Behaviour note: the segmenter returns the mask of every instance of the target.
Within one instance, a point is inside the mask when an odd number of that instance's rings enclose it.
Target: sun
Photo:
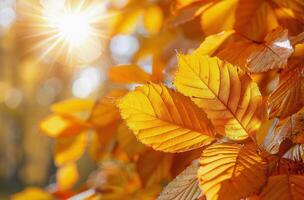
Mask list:
[[[82,45],[91,34],[92,30],[92,28],[87,17],[81,13],[64,13],[63,15],[57,18],[54,24],[54,25],[58,30],[58,32],[62,40],[64,40],[73,46],[77,46]]]
[[[50,57],[56,61],[63,61],[65,64],[78,62],[83,63],[91,62],[98,58],[104,49],[103,45],[108,38],[107,20],[109,17],[106,10],[104,1],[93,1],[93,3],[88,3],[83,0],[78,2],[78,4],[71,4],[70,1],[56,0],[52,0],[48,1],[42,1],[41,5],[32,6],[32,11],[26,12],[27,16],[30,16],[27,37],[34,40],[34,45],[30,50],[40,52],[40,59],[44,59],[46,57]]]

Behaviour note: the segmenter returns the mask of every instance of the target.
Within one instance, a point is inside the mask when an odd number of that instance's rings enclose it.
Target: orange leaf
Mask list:
[[[274,13],[277,19],[278,24],[283,27],[287,29],[288,29],[290,35],[294,36],[304,31],[303,22],[303,20],[299,19],[297,14],[295,14],[295,11],[289,8],[281,7],[281,6],[274,3],[272,5]]]
[[[146,148],[143,144],[138,141],[130,129],[128,129],[127,125],[123,123],[124,124],[119,125],[117,133],[117,139],[122,150],[127,153],[127,155],[131,158],[136,155],[143,152]]]
[[[278,87],[272,92],[268,99],[268,103],[269,107],[268,110],[270,118],[278,117],[283,118],[287,117],[295,113],[301,109],[304,105],[304,100],[303,102],[304,96],[304,68],[303,59],[294,59],[290,61],[289,66],[286,70],[282,72],[280,79],[280,83]]]
[[[167,19],[167,23],[169,27],[177,26],[185,23],[194,19],[200,15],[202,11],[206,9],[210,4],[209,3],[211,2],[207,1],[197,0],[197,2],[194,2],[193,0],[186,3],[183,3],[183,5],[177,5],[174,11],[173,15],[168,18]]]
[[[246,69],[250,72],[256,73],[259,72],[264,72],[272,69],[276,69],[283,68],[287,65],[287,61],[293,52],[293,47],[292,47],[288,38],[288,31],[283,29],[279,27],[266,35],[263,43],[257,43],[249,40],[232,43],[228,45],[221,51],[216,55],[219,57],[233,64],[238,65]]]
[[[260,199],[267,200],[274,200],[272,199],[280,200],[284,200],[291,199],[298,200],[303,199],[303,195],[304,191],[303,186],[304,176],[302,175],[279,175],[277,176],[273,176],[269,178],[268,182],[260,196]]]
[[[57,138],[56,141],[54,149],[54,156],[55,164],[58,166],[62,165],[69,162],[73,162],[77,160],[82,156],[85,151],[87,143],[87,134],[88,133],[84,132],[82,133],[77,135],[73,137]]]
[[[138,172],[143,184],[146,186],[150,186],[156,183],[158,183],[170,180],[171,176],[170,170],[172,165],[173,158],[173,154],[164,153],[155,151],[151,149],[148,149],[140,156],[136,164],[137,164],[137,168]]]
[[[267,165],[257,153],[255,145],[250,145],[246,146],[237,144],[215,144],[208,147],[204,150],[200,159],[200,167],[198,172],[198,176],[200,183],[200,187],[208,199],[216,200],[217,199],[243,199],[254,193],[257,193],[266,182]]]
[[[304,109],[302,109],[302,110],[284,120],[279,121],[278,119],[275,120],[273,126],[269,131],[265,139],[264,140],[263,147],[270,153],[275,154],[279,152],[280,146],[283,141],[287,139],[291,140],[294,143],[304,143]]]
[[[237,7],[236,12],[236,21],[234,27],[237,32],[241,33],[247,37],[253,40],[260,40],[269,29],[268,23],[272,20],[268,18],[271,12],[271,8],[267,1],[263,0],[240,0]],[[271,15],[272,18],[275,18],[275,15]],[[276,19],[271,19],[274,20]],[[276,27],[271,27],[274,28]]]
[[[121,97],[128,91],[126,90],[111,90],[111,91],[101,98],[92,109],[91,118],[90,116],[89,122],[92,123],[95,128],[102,128],[111,124],[121,119],[120,116],[118,108],[116,106],[116,101]]]
[[[150,74],[149,74],[139,67],[140,66],[134,65],[123,65],[119,66],[111,67],[109,70],[109,77],[110,81],[117,83],[124,83],[128,84],[135,83],[145,83],[151,80]]]

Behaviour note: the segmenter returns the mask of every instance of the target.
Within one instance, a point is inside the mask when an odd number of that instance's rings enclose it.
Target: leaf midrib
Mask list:
[[[185,62],[190,69],[193,73],[193,74],[197,76],[202,83],[208,88],[218,101],[227,108],[227,109],[240,125],[241,127],[247,134],[249,137],[249,134],[246,129],[236,116],[228,106],[220,99],[219,98],[215,92],[202,80],[200,76],[196,74],[194,70],[190,67],[190,65],[187,61],[187,60],[182,57],[181,57]],[[230,95],[230,90],[229,92],[229,97]],[[209,76],[208,79],[209,81]]]

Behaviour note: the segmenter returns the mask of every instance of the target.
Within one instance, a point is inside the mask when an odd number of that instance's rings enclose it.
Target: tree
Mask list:
[[[53,114],[41,122],[41,129],[56,141],[54,155],[55,162],[58,167],[57,176],[57,187],[54,196],[69,191],[77,181],[77,167],[75,163],[87,149],[92,157],[101,164],[83,187],[93,193],[86,193],[76,189],[76,193],[87,195],[91,199],[156,199],[162,200],[229,199],[301,199],[304,192],[302,184],[304,178],[303,149],[304,120],[303,116],[304,82],[303,35],[304,23],[304,2],[293,0],[286,1],[272,0],[207,0],[141,1],[131,0],[120,12],[119,20],[115,21],[113,27],[113,34],[124,32],[136,34],[136,25],[142,17],[146,36],[140,36],[141,44],[139,50],[132,56],[132,63],[110,67],[108,73],[109,81],[106,93],[96,102],[76,99],[66,100],[52,106]],[[152,56],[152,73],[145,72],[138,62],[147,56]],[[140,84],[133,90],[129,89],[131,84]]]

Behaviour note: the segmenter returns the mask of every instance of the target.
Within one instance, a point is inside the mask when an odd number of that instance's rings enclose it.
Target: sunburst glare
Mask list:
[[[91,62],[97,59],[102,52],[104,44],[107,39],[107,24],[109,16],[106,11],[106,4],[102,1],[89,1],[83,0],[73,4],[72,0],[63,1],[53,0],[41,0],[40,3],[35,6],[29,4],[30,10],[24,15],[30,18],[27,28],[27,38],[33,39],[35,44],[31,50],[39,52],[41,59],[47,57],[57,61],[62,61],[66,64],[76,63],[84,63]]]

